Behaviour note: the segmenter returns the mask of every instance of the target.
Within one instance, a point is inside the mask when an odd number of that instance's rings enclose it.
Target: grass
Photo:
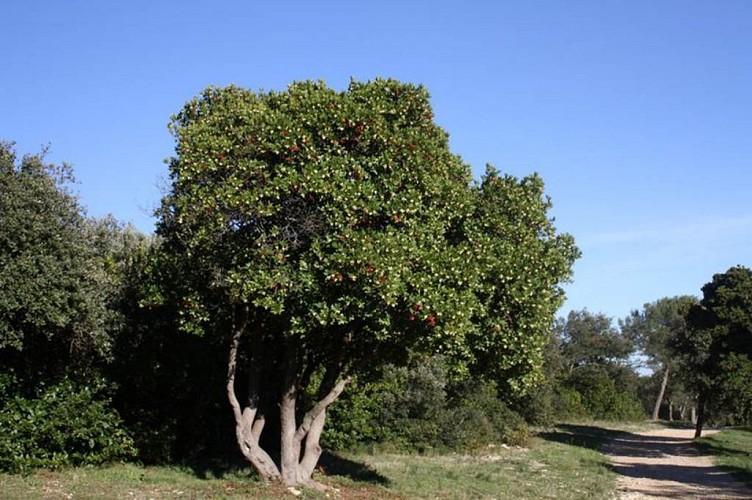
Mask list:
[[[728,470],[739,479],[752,487],[752,428],[734,428],[726,429],[716,434],[701,439],[696,443],[702,450],[714,455],[714,461],[720,466]]]
[[[339,490],[339,498],[439,498],[443,499],[488,498],[540,499],[551,498],[581,499],[610,497],[614,491],[616,474],[611,471],[605,458],[598,450],[602,443],[619,432],[644,429],[644,425],[632,425],[606,428],[596,424],[581,425],[562,425],[538,433],[527,448],[496,446],[473,453],[414,455],[390,453],[331,455],[321,458],[321,472],[317,479]],[[253,479],[247,470],[231,470],[210,475],[201,475],[188,468],[168,467],[141,467],[131,464],[120,464],[101,468],[78,468],[59,471],[40,471],[28,476],[0,474],[0,491],[6,499],[62,498],[191,498],[294,498],[293,493],[278,485],[266,485]],[[304,490],[298,498],[323,498],[322,493]],[[752,447],[752,434],[746,433],[747,443]]]
[[[363,462],[388,479],[387,491],[399,496],[409,498],[572,498],[606,498],[613,489],[614,475],[606,466],[605,458],[595,450],[535,437],[530,448],[488,448],[481,453],[422,456],[395,454],[358,455],[352,458]]]
[[[11,499],[56,498],[95,499],[108,498],[184,498],[188,499],[207,498],[272,498],[278,496],[276,492],[251,479],[248,474],[229,474],[224,477],[201,479],[189,469],[173,467],[142,467],[132,464],[119,464],[106,467],[95,467],[75,468],[58,471],[38,471],[28,476],[0,474],[0,488],[3,498]]]

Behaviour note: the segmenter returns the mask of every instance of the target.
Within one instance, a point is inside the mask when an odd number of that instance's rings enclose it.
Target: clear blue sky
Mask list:
[[[294,79],[324,79],[332,88],[345,88],[351,76],[362,81],[379,76],[424,84],[430,90],[437,120],[450,134],[452,147],[481,175],[487,162],[518,177],[537,171],[545,179],[559,230],[573,233],[584,255],[575,268],[574,282],[566,287],[569,299],[562,311],[585,308],[619,318],[648,301],[679,294],[699,294],[702,285],[734,264],[752,266],[752,1],[507,1],[503,2],[383,1],[379,2],[287,1],[77,1],[3,0],[2,9],[0,95],[0,139],[16,140],[18,152],[36,152],[42,144],[51,143],[50,159],[73,163],[82,202],[93,216],[111,213],[149,233],[154,228],[150,213],[158,203],[166,169],[163,160],[172,154],[173,142],[166,129],[169,116],[208,85],[235,84],[254,89],[282,89]]]

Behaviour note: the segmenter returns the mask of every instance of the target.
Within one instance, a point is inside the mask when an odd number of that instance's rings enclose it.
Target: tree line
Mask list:
[[[232,86],[206,89],[170,120],[176,145],[154,235],[145,235],[111,218],[89,218],[71,190],[71,167],[46,163],[43,153],[18,158],[11,142],[0,147],[0,469],[16,470],[132,459],[156,463],[242,457],[265,479],[315,486],[312,475],[324,450],[383,443],[409,449],[477,446],[491,441],[523,442],[529,425],[565,418],[640,418],[645,385],[629,361],[639,348],[662,378],[656,405],[683,392],[697,410],[698,429],[711,418],[749,419],[746,337],[750,333],[749,270],[739,267],[713,278],[699,304],[690,298],[665,299],[634,313],[614,329],[609,318],[582,310],[554,322],[574,260],[581,256],[571,235],[556,232],[541,177],[534,175],[519,179],[489,167],[480,181],[473,181],[469,166],[449,150],[447,133],[435,124],[426,89],[390,80],[376,80],[336,91],[319,82],[298,82],[281,92],[256,92]]]

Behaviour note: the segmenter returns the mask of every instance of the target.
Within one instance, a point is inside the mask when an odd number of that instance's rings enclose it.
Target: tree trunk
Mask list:
[[[280,408],[281,439],[280,444],[280,455],[282,479],[283,483],[288,486],[296,486],[301,485],[302,479],[299,474],[299,462],[301,450],[300,444],[295,442],[295,437],[297,429],[296,416],[297,384],[297,354],[294,348],[289,347],[286,351],[287,363],[281,397]]]
[[[247,305],[243,310],[240,326],[233,325],[234,331],[228,361],[228,370],[226,392],[235,417],[236,429],[236,439],[241,452],[246,459],[251,463],[265,481],[272,481],[279,480],[281,476],[279,469],[271,458],[259,445],[259,439],[263,430],[265,422],[264,416],[258,414],[258,376],[252,369],[249,384],[248,407],[242,410],[235,391],[235,380],[238,346],[247,326],[249,314]]]
[[[659,418],[660,407],[664,397],[666,388],[668,382],[669,374],[669,367],[666,365],[664,369],[664,373],[659,393],[655,403],[652,416],[652,420],[656,422]]]
[[[241,338],[245,332],[249,318],[249,310],[245,306],[239,326],[233,325],[233,336],[229,353],[226,392],[235,417],[236,427],[236,438],[241,452],[265,481],[280,481],[289,486],[305,486],[320,489],[326,489],[311,478],[322,452],[319,442],[325,423],[327,407],[335,401],[350,380],[350,376],[338,380],[341,370],[341,364],[326,371],[319,395],[319,399],[297,425],[296,412],[299,378],[299,363],[295,346],[288,346],[286,355],[287,359],[280,403],[280,464],[276,464],[269,454],[260,447],[259,442],[265,423],[264,415],[259,413],[259,371],[255,362],[250,368],[248,391],[248,407],[242,408],[235,391],[235,379],[238,349]],[[264,353],[254,352],[251,360],[258,359]]]
[[[697,410],[697,416],[695,428],[695,433],[694,438],[697,439],[701,437],[703,428],[705,421],[705,413],[706,415],[705,406],[706,406],[704,393],[698,397]]]
[[[671,401],[669,401],[669,422],[673,422],[673,402]]]
[[[322,489],[322,486],[311,478],[322,452],[319,442],[326,420],[326,408],[338,398],[351,377],[345,377],[337,382],[303,417],[297,429],[291,424],[289,419],[283,419],[283,426],[282,447],[282,478],[284,483],[289,486],[307,486]],[[288,406],[286,411],[292,410],[292,415],[294,419],[294,399],[293,404]]]

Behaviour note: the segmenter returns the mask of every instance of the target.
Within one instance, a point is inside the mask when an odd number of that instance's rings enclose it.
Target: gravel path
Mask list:
[[[752,490],[713,464],[710,457],[702,454],[691,444],[694,430],[663,429],[639,434],[627,433],[611,442],[604,450],[619,475],[618,484],[618,498],[627,499],[673,498],[680,499],[752,499]],[[706,431],[704,435],[714,432]]]

